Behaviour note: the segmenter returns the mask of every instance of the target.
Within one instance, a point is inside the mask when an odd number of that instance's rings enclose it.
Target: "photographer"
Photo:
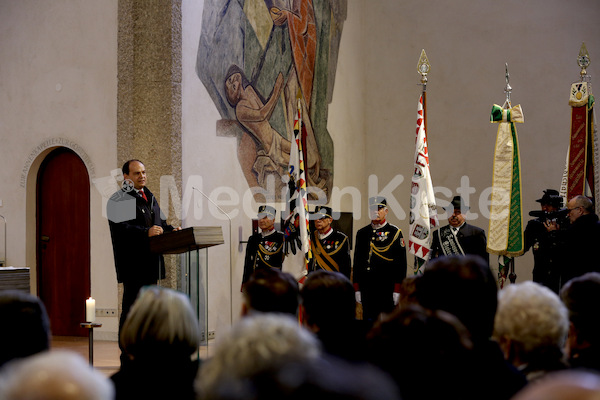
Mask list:
[[[528,213],[537,218],[529,221],[525,230],[525,252],[532,248],[534,257],[533,281],[543,285],[558,293],[560,282],[560,257],[559,233],[556,229],[560,226],[560,230],[566,229],[568,224],[567,214],[567,210],[562,208],[563,204],[563,200],[558,191],[551,189],[546,189],[542,198],[535,200],[541,204],[541,210]]]

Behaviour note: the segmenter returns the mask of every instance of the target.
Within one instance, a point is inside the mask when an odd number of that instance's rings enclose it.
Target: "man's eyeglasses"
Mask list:
[[[582,206],[578,206],[578,207],[571,208],[567,208],[568,212],[569,213],[574,210],[581,208],[582,208]]]

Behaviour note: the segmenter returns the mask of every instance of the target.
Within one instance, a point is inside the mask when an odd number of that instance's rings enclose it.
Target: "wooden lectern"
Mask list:
[[[152,253],[167,254],[179,254],[181,267],[178,282],[178,289],[188,295],[191,303],[195,310],[200,324],[203,344],[208,340],[208,253],[207,248],[224,243],[221,226],[215,227],[191,227],[157,236],[150,237],[150,249]]]

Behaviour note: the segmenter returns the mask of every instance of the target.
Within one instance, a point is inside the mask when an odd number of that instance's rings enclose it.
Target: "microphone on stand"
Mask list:
[[[230,276],[230,324],[233,324],[233,294],[232,285],[233,281],[232,274],[233,273],[232,268],[232,256],[233,252],[232,247],[233,240],[232,239],[232,220],[228,213],[226,212],[208,196],[203,192],[199,189],[193,186],[192,185],[192,189],[197,191],[203,196],[211,203],[222,213],[228,218],[229,222],[230,249],[230,260],[229,264],[230,264],[229,268]]]

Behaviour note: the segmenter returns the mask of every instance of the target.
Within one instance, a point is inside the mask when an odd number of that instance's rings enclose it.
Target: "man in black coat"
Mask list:
[[[311,267],[311,271],[324,270],[343,273],[349,280],[351,276],[351,266],[349,248],[349,241],[347,235],[331,227],[333,220],[332,208],[324,206],[317,206],[314,214],[316,231],[313,238],[313,261]]]
[[[354,275],[353,280],[357,302],[363,304],[363,319],[375,321],[381,312],[390,312],[399,300],[400,284],[406,276],[406,251],[401,229],[385,221],[388,211],[386,199],[380,196],[369,198],[369,209],[372,223],[358,230],[356,237],[356,244],[354,256]]]
[[[276,213],[276,209],[270,206],[263,205],[258,208],[258,225],[261,230],[261,232],[252,235],[248,240],[245,258],[242,286],[249,280],[254,271],[259,269],[274,268],[281,270],[283,262],[285,256],[283,251],[284,237],[282,233],[275,230],[274,226]]]
[[[549,288],[558,294],[560,278],[560,248],[558,245],[557,231],[549,230],[552,225],[552,221],[556,220],[561,227],[566,229],[567,225],[564,220],[563,216],[559,216],[558,211],[562,208],[563,200],[558,191],[551,189],[546,189],[542,198],[535,200],[541,204],[541,211],[530,212],[530,215],[539,217],[529,221],[524,231],[525,243],[525,252],[532,248],[534,258],[533,281],[541,284]]]
[[[460,196],[455,196],[451,203],[451,207],[446,208],[446,212],[450,214],[448,220],[449,224],[436,230],[433,235],[431,255],[431,259],[442,256],[459,255],[479,255],[489,266],[489,255],[486,250],[487,246],[485,231],[479,228],[466,223],[464,212],[468,211],[468,207],[464,205]]]
[[[161,210],[155,197],[146,187],[146,170],[144,164],[138,160],[129,160],[123,165],[122,170],[124,179],[123,188],[111,196],[107,205],[107,213],[111,235],[117,278],[118,282],[123,284],[122,312],[119,325],[120,330],[126,318],[128,311],[135,300],[139,291],[143,286],[156,284],[158,279],[163,279],[165,275],[164,261],[162,255],[150,253],[149,243],[151,237],[175,230],[173,226],[166,223],[161,214]]]
[[[564,234],[564,245],[563,249],[564,261],[562,262],[561,285],[565,284],[571,279],[582,275],[588,272],[600,272],[600,224],[598,216],[595,214],[593,202],[585,196],[579,195],[571,199],[567,204],[568,213],[570,221],[570,225]]]

